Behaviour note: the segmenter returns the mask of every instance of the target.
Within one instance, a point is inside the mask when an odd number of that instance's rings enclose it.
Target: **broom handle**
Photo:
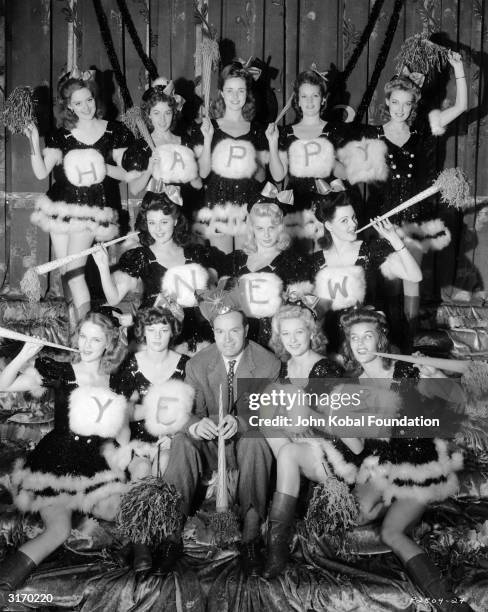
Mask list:
[[[136,125],[147,144],[151,149],[154,152],[156,148],[155,144],[145,123],[141,116],[136,119]]]
[[[281,120],[291,107],[292,105],[294,94],[291,94],[282,110],[281,111],[278,115],[274,122],[276,124],[278,124],[280,120]]]
[[[226,465],[225,446],[225,441],[222,433],[219,430],[218,439],[218,469],[217,478],[216,501],[216,512],[223,512],[228,509],[228,505]],[[220,385],[219,392],[219,428],[224,418],[224,412],[222,394],[222,385]]]
[[[32,343],[47,346],[54,348],[75,352],[79,352],[79,350],[61,345],[37,338],[11,330],[6,328],[0,327],[0,337],[7,338],[13,340]]]
[[[386,213],[380,216],[378,220],[382,220],[386,219],[395,214],[406,209],[440,191],[440,187],[434,185],[420,192],[411,198],[395,207]],[[357,230],[356,229],[356,233],[359,233],[368,228],[372,226],[376,221],[373,221],[368,224]]]
[[[76,253],[39,265],[34,268],[38,275],[47,273],[75,260],[89,255],[93,253],[98,249],[100,245],[96,245]],[[117,238],[101,244],[105,247],[108,247],[131,237],[137,236],[139,232],[134,232],[122,237]]]
[[[471,362],[468,360],[457,360],[441,358],[435,358],[423,356],[417,356],[387,353],[373,352],[374,355],[394,360],[397,360],[409,363],[420,365],[430,366],[438,369],[445,370],[462,374],[466,372]]]

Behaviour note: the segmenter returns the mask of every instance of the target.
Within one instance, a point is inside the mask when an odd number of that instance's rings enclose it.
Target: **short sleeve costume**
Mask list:
[[[216,121],[212,121],[214,129],[214,133],[211,145],[211,171],[205,182],[205,206],[197,214],[195,230],[208,238],[216,232],[231,235],[245,234],[245,222],[247,215],[247,204],[257,198],[262,185],[255,177],[258,166],[267,164],[269,159],[269,148],[263,127],[255,122],[251,122],[249,132],[238,137],[233,137],[222,130]],[[197,158],[201,152],[203,139],[199,126],[194,125],[191,134],[191,139]]]
[[[95,387],[79,387],[71,364],[39,356],[34,366],[41,378],[43,387],[55,389],[54,428],[38,444],[28,456],[23,466],[16,469],[12,477],[16,489],[15,503],[23,511],[37,511],[50,504],[60,504],[69,509],[90,512],[94,505],[108,496],[125,492],[124,476],[110,469],[103,455],[104,444],[116,437],[127,417],[125,398],[107,389],[100,396],[100,389]],[[106,406],[105,410],[97,410],[97,406]],[[114,381],[110,379],[111,388]],[[93,403],[87,402],[88,397]]]
[[[133,142],[133,136],[123,124],[115,121],[109,121],[103,134],[94,144],[87,145],[77,140],[71,131],[64,128],[56,130],[46,137],[46,150],[57,157],[53,173],[54,183],[45,196],[41,196],[36,202],[34,211],[31,217],[32,223],[51,233],[70,233],[90,230],[97,241],[109,240],[118,234],[118,216],[121,206],[120,193],[117,181],[107,176],[105,164],[113,164],[113,150],[127,148]]]

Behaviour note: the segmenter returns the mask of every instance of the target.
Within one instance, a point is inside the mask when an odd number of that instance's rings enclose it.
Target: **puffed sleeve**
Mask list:
[[[150,157],[151,157],[151,151],[146,142],[142,139],[138,139],[127,148],[123,154],[121,164],[124,170],[129,171],[134,170],[143,171],[147,169]]]
[[[369,246],[370,252],[370,259],[372,267],[377,269],[384,263],[388,256],[394,252],[392,245],[385,239],[375,239],[370,242]]]
[[[65,380],[67,376],[67,372],[70,366],[68,362],[60,362],[48,357],[37,357],[34,363],[34,367],[41,378],[41,383],[43,387],[59,387],[61,381]]]
[[[45,146],[43,150],[43,155],[46,159],[46,156],[52,156],[55,160],[55,164],[61,164],[63,157],[62,148],[62,144],[63,136],[60,130],[54,130],[47,134],[45,138]]]
[[[191,127],[190,134],[188,140],[188,146],[193,149],[197,158],[198,158],[201,153],[202,149],[203,149],[204,139],[203,135],[201,131],[201,124],[194,122]]]
[[[286,125],[288,126],[283,126],[279,127],[278,147],[280,151],[287,151],[289,144],[290,126]]]
[[[117,268],[120,271],[125,273],[134,278],[141,278],[144,274],[147,263],[147,259],[142,248],[138,246],[137,248],[131,249],[122,254],[119,260]]]
[[[123,123],[115,121],[111,126],[113,138],[113,149],[129,147],[135,141],[133,134]]]
[[[133,375],[134,369],[134,355],[129,355],[124,360],[117,370],[110,376],[110,387],[115,393],[123,395],[129,400],[136,389],[136,382]]]

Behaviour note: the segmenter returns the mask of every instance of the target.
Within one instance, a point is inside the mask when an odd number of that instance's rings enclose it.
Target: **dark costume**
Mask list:
[[[112,151],[129,147],[133,140],[132,134],[122,123],[109,121],[103,134],[95,143],[88,145],[77,140],[71,131],[64,128],[58,129],[46,137],[46,150],[55,150],[56,164],[53,171],[54,183],[45,196],[41,196],[36,202],[35,209],[31,216],[32,223],[51,233],[73,233],[88,230],[94,233],[95,240],[102,241],[111,239],[118,234],[118,214],[121,208],[120,193],[117,181],[107,176],[105,164],[113,163]]]
[[[22,511],[36,511],[50,504],[61,504],[66,508],[88,512],[100,501],[112,495],[123,493],[126,489],[123,472],[111,470],[103,454],[105,444],[115,438],[125,424],[127,416],[125,398],[107,389],[96,387],[79,387],[71,364],[42,357],[35,360],[35,368],[41,377],[43,387],[55,388],[55,404],[54,427],[38,444],[28,456],[24,464],[15,469],[12,480],[16,489],[15,502]],[[110,380],[111,389],[116,385],[113,374]]]

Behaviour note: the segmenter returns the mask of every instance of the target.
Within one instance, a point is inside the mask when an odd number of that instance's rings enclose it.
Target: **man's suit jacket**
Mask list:
[[[188,427],[205,417],[209,417],[218,424],[219,391],[222,384],[222,395],[225,414],[229,413],[228,400],[227,373],[224,360],[216,345],[212,345],[200,351],[187,362],[185,381],[195,389],[195,408]],[[234,378],[234,409],[232,413],[236,416],[239,422],[239,432],[244,432],[249,428],[248,417],[248,392],[257,393],[263,390],[266,385],[257,380],[249,384],[237,383],[238,379],[263,379],[263,383],[276,380],[279,374],[281,362],[270,352],[253,341],[248,341],[238,365]]]

